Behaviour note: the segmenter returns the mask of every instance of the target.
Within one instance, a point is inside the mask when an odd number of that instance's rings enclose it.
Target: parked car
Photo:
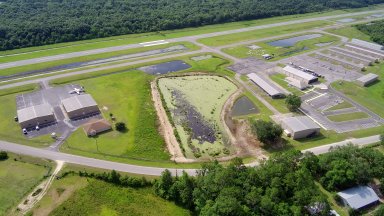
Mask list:
[[[28,133],[26,129],[27,128],[23,128],[22,130],[23,134],[27,134]]]

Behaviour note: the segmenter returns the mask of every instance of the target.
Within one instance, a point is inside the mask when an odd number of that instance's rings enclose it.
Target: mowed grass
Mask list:
[[[183,45],[188,48],[187,51],[198,50],[199,47],[189,42],[179,42],[177,43],[173,43],[154,46],[134,48],[120,51],[110,52],[98,54],[88,55],[72,58],[47,62],[15,67],[0,70],[0,76],[6,76],[24,72],[28,71],[41,70],[57,67],[61,65],[77,63],[85,62],[95,60],[107,58],[144,52],[153,50],[162,49],[177,45]],[[139,57],[142,58],[148,58],[165,54],[159,54],[157,55]],[[124,62],[131,61],[134,59],[136,60],[137,58],[130,59],[124,60]],[[179,53],[184,51],[180,51],[178,52],[172,52],[171,54]],[[59,70],[61,69],[56,69]]]
[[[125,122],[128,128],[128,132],[122,133],[117,131],[113,131],[101,134],[94,138],[87,137],[81,127],[67,139],[61,150],[65,152],[84,155],[93,154],[99,157],[110,156],[135,159],[162,160],[168,160],[170,156],[166,153],[164,140],[157,130],[157,116],[151,99],[150,82],[153,77],[142,72],[134,71],[116,74],[78,81],[76,83],[84,86],[88,93],[92,95],[98,104],[105,118],[110,119],[109,115],[111,112],[118,122]]]
[[[171,94],[175,91],[179,92],[186,101],[191,106],[203,116],[202,121],[205,121],[216,129],[216,136],[217,140],[213,143],[205,142],[201,144],[197,140],[192,139],[191,143],[195,148],[199,149],[203,158],[208,158],[212,155],[223,155],[224,143],[222,135],[225,131],[220,119],[222,108],[227,99],[237,90],[237,86],[225,78],[217,76],[185,76],[183,77],[177,77],[163,78],[159,80],[158,85],[166,104],[165,104],[171,112],[177,131],[180,136],[184,150],[185,149],[186,157],[193,158],[193,153],[188,144],[188,137],[190,132],[186,131],[181,122],[174,120],[179,118],[171,111],[180,106],[185,106],[185,104],[179,104],[177,99]]]
[[[308,33],[291,36],[264,42],[253,43],[261,48],[255,50],[251,50],[247,45],[242,45],[223,49],[223,51],[231,55],[239,58],[256,57],[261,58],[263,54],[274,54],[274,58],[270,61],[273,61],[285,58],[302,53],[315,50],[321,48],[320,46],[316,46],[316,44],[327,43],[334,43],[340,40],[336,36],[326,35],[322,35],[321,37],[302,41],[298,42],[292,46],[288,47],[278,47],[269,45],[268,43],[273,41],[285,39],[310,34],[314,34],[308,31]]]
[[[55,181],[44,198],[36,206],[31,213],[33,216],[48,215],[133,215],[190,215],[190,212],[174,204],[156,196],[153,192],[152,188],[145,188],[137,189],[126,187],[121,187],[97,180],[70,175],[66,177]]]
[[[48,135],[46,135],[30,139],[29,139],[23,135],[22,130],[18,123],[14,121],[14,117],[17,115],[16,104],[16,95],[29,92],[39,89],[37,84],[30,84],[23,86],[10,88],[8,89],[0,90],[0,139],[3,140],[36,147],[47,147],[55,141]]]
[[[25,196],[36,186],[37,186],[44,177],[44,176],[48,174],[50,170],[50,163],[46,161],[40,159],[24,156],[20,156],[12,154],[8,154],[9,158],[4,161],[0,161],[0,215],[9,215],[11,209],[15,208],[17,204],[19,204],[24,196]]]
[[[235,29],[281,22],[297,19],[301,19],[335,15],[383,8],[384,7],[379,5],[377,6],[372,6],[365,8],[338,10],[333,10],[303,14],[290,15],[286,16],[280,16],[269,18],[254,20],[228,23],[204,26],[195,28],[189,28],[165,31],[125,35],[111,37],[63,43],[18,49],[0,52],[0,63],[21,60],[41,57],[66,53],[88,50],[123,45],[159,40],[163,40],[180,37],[196,35],[208,33],[217,32]]]
[[[384,104],[384,63],[381,63],[372,67],[368,67],[369,72],[375,73],[379,75],[379,81],[367,87],[362,87],[353,82],[348,82],[344,81],[340,84],[339,82],[335,82],[331,84],[333,88],[343,93],[352,99],[356,102],[362,105],[384,118],[384,108],[383,110]]]
[[[335,115],[327,116],[328,119],[334,122],[339,122],[350,121],[360,119],[368,118],[370,116],[364,112],[355,112],[353,113],[349,113],[345,114]]]
[[[343,101],[343,102],[336,105],[326,110],[327,111],[332,111],[336,110],[350,108],[354,106],[349,103],[350,102]]]
[[[287,34],[299,31],[308,30],[319,27],[323,27],[331,23],[327,21],[315,21],[313,22],[308,22],[297,24],[282,26],[263,29],[231,34],[221,36],[217,36],[208,38],[200,39],[199,42],[209,46],[219,46],[231,44],[238,42],[249,40],[260,39],[267,37],[279,35]]]
[[[333,28],[325,30],[327,32],[346,37],[350,39],[354,38],[363,40],[367,41],[371,41],[370,36],[358,30],[356,27],[352,26],[344,26],[346,27],[337,28]]]

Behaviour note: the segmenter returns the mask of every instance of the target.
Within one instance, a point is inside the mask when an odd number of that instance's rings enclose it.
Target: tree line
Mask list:
[[[384,20],[379,20],[381,21],[377,21],[367,24],[362,24],[356,25],[356,28],[362,32],[370,36],[371,40],[379,44],[384,45],[384,36],[383,38],[384,32]]]
[[[7,50],[26,47],[97,38],[134,33],[152,32],[221,23],[264,18],[278,16],[321,11],[329,9],[357,8],[384,2],[384,0],[258,0],[227,0],[223,1],[211,0],[176,0],[172,1],[166,0],[85,0],[80,1],[74,0],[2,0],[0,4],[0,50]]]

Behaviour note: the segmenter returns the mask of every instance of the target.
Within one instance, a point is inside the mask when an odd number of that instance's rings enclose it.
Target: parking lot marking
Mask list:
[[[326,95],[328,93],[325,93],[321,94],[312,98],[311,98],[305,101],[307,102],[307,103],[311,101]],[[316,93],[317,93],[317,92],[316,91]]]

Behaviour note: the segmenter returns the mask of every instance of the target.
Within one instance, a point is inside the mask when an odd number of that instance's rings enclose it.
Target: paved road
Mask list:
[[[314,18],[300,19],[284,22],[269,24],[237,29],[211,33],[192,36],[181,37],[179,38],[168,39],[167,42],[195,41],[199,39],[217,36],[219,36],[250,31],[263,29],[267,28],[283,26],[302,23],[306,22],[319,21],[331,19],[347,17],[367,14],[384,12],[384,10],[377,10],[373,11],[368,11],[352,13],[338,15],[319,17]],[[66,59],[89,55],[98,54],[117,51],[134,48],[141,47],[144,45],[142,44],[128,44],[130,45],[117,46],[91,50],[82,51],[56,55],[37,58],[17,61],[6,63],[0,64],[0,70],[19,66],[23,66],[33,64]]]

